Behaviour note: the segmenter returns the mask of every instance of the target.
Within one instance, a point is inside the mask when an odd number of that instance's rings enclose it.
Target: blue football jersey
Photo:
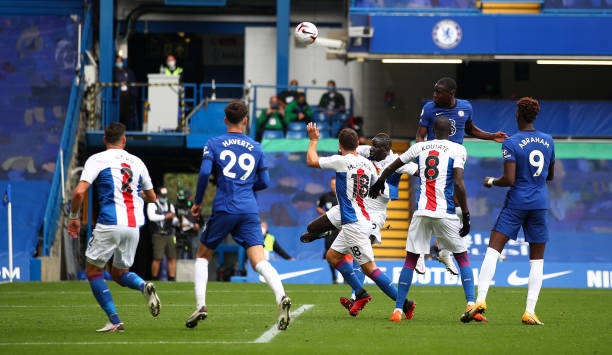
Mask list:
[[[258,172],[267,169],[265,164],[264,155],[260,145],[248,136],[238,133],[227,133],[217,137],[209,139],[203,150],[203,160],[209,159],[213,162],[212,174],[216,176],[217,184],[217,189],[212,208],[213,212],[223,211],[229,213],[258,213],[258,206],[253,187],[257,180]]]
[[[434,122],[437,117],[443,116],[449,119],[451,124],[451,131],[449,140],[456,143],[462,144],[465,134],[465,127],[467,122],[472,120],[472,105],[468,100],[456,99],[456,104],[454,108],[437,107],[433,101],[429,101],[423,106],[420,118],[419,125],[422,126],[427,127],[427,140],[430,141],[435,139],[434,132],[433,133]]]
[[[516,177],[514,185],[509,188],[506,199],[506,206],[510,208],[525,210],[544,209],[548,209],[548,193],[546,181],[550,164],[555,162],[554,142],[551,136],[545,133],[538,131],[520,131],[504,140],[502,144],[502,150],[504,162],[516,162]]]

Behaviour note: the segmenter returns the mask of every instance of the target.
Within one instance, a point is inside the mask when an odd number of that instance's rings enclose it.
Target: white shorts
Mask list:
[[[340,229],[342,228],[341,221],[341,214],[339,205],[335,205],[326,212],[327,217],[336,229]]]
[[[372,224],[371,230],[368,235],[373,235],[375,238],[375,244],[382,244],[381,230],[386,222],[386,211],[369,211]],[[327,217],[336,229],[342,229],[341,220],[341,215],[339,205],[336,205],[326,212]]]
[[[406,251],[416,254],[428,254],[430,251],[430,243],[432,236],[436,236],[439,248],[455,253],[461,253],[467,251],[467,243],[459,234],[460,227],[459,218],[455,215],[449,215],[449,217],[443,218],[436,218],[425,216],[413,216],[410,224],[406,246]]]
[[[85,253],[88,262],[98,267],[103,268],[112,256],[113,258],[113,266],[119,269],[127,269],[132,266],[137,248],[139,239],[139,228],[111,225],[104,225],[97,223],[93,231]]]
[[[343,225],[340,232],[334,241],[330,248],[342,254],[351,254],[358,264],[362,265],[370,261],[374,261],[374,255],[372,245],[369,237],[371,230],[371,223],[367,221],[363,222],[357,222]]]

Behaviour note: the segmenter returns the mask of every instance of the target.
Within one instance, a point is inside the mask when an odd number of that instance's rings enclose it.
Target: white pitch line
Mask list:
[[[276,324],[254,341],[252,343],[268,343],[277,335],[281,332],[278,328]],[[315,306],[311,304],[307,304],[302,306],[294,311],[292,311],[290,315],[293,320],[310,308]]]
[[[7,346],[43,346],[58,345],[62,346],[73,345],[106,345],[110,344],[119,345],[161,344],[159,345],[178,344],[192,344],[196,345],[217,344],[237,344],[260,343],[268,343],[277,335],[283,331],[277,329],[277,324],[276,324],[254,341],[171,341],[143,342],[127,341],[106,341],[102,342],[92,341],[62,342],[17,342],[13,343],[9,342],[0,342],[0,348]],[[291,318],[294,319],[315,305],[311,304],[305,304],[296,310],[291,312]]]

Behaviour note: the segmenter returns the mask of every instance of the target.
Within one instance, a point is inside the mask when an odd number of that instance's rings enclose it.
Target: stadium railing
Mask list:
[[[67,199],[64,188],[65,181],[64,177],[68,176],[68,171],[73,154],[73,150],[77,137],[77,132],[81,110],[80,110],[85,88],[83,77],[83,69],[81,66],[77,72],[72,85],[66,116],[59,147],[60,153],[57,158],[56,165],[46,206],[43,223],[42,240],[42,256],[49,256],[58,229],[59,217],[63,206]],[[86,11],[81,41],[81,51],[78,55],[83,55],[86,50],[91,50],[92,46],[92,6],[89,6]]]

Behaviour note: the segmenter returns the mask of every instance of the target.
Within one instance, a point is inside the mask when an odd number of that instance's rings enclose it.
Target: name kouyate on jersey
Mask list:
[[[454,188],[453,168],[459,168],[463,169],[467,158],[467,153],[465,147],[457,143],[446,140],[431,140],[433,141],[420,142],[410,147],[409,150],[400,155],[400,159],[405,163],[415,159],[419,167],[420,181],[416,193],[417,208],[413,215],[422,215],[437,218],[447,217],[448,214],[455,215],[455,205],[453,200]]]

